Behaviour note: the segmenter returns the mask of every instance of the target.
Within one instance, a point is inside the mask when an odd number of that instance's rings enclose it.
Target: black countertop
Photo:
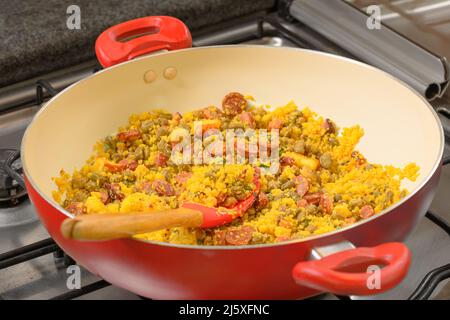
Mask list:
[[[30,78],[92,59],[95,55],[94,50],[95,39],[104,30],[113,25],[127,20],[150,15],[171,15],[183,20],[188,26],[192,30],[251,13],[271,8],[275,5],[275,0],[134,0],[130,1],[118,0],[104,0],[100,1],[84,0],[48,0],[44,1],[26,0],[0,0],[0,87]],[[67,8],[73,4],[79,5],[81,12],[81,30],[69,30],[66,23],[68,17]]]

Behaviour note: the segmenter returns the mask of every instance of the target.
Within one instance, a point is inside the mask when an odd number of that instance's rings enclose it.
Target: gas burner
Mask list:
[[[22,176],[22,165],[20,160],[19,151],[12,149],[0,149],[0,207],[17,206],[22,200],[26,199],[27,193],[23,185],[23,180],[17,178]]]

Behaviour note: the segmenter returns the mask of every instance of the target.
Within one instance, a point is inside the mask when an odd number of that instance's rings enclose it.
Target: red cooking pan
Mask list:
[[[443,149],[443,131],[436,114],[424,98],[400,81],[377,69],[353,60],[308,50],[244,45],[191,48],[190,32],[179,20],[169,17],[147,17],[113,26],[99,36],[96,45],[97,58],[106,69],[69,87],[52,99],[42,108],[26,131],[22,144],[22,159],[28,192],[45,227],[61,248],[81,265],[111,283],[140,295],[157,299],[290,299],[303,298],[327,291],[343,295],[367,295],[380,293],[399,284],[407,273],[411,257],[409,250],[401,242],[411,233],[430,205],[439,179]],[[292,99],[301,106],[309,106],[321,115],[334,119],[340,126],[361,125],[366,133],[357,148],[372,162],[401,166],[413,161],[420,167],[420,175],[416,182],[404,185],[410,191],[409,195],[393,206],[370,218],[336,231],[308,238],[267,245],[221,246],[216,247],[181,245],[130,239],[92,242],[81,242],[63,238],[60,231],[61,222],[72,215],[52,200],[52,192],[55,188],[51,178],[57,176],[61,167],[70,170],[81,166],[90,154],[95,141],[114,132],[116,128],[125,123],[131,113],[139,113],[156,107],[181,112],[219,102],[224,95],[232,91],[247,93],[272,106],[281,105]],[[372,272],[371,265],[383,266],[378,272],[380,282],[371,282],[376,272]]]

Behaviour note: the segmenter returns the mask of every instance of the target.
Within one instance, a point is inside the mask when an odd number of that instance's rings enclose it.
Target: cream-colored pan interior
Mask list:
[[[214,104],[220,106],[222,97],[230,91],[237,91],[254,96],[258,101],[277,106],[282,105],[293,99],[300,107],[308,106],[322,115],[331,118],[341,127],[359,124],[364,128],[366,133],[358,147],[370,161],[401,166],[414,160],[421,168],[421,175],[416,182],[407,186],[411,191],[428,177],[441,154],[442,142],[441,128],[434,114],[422,98],[396,80],[382,72],[362,64],[329,55],[296,49],[249,46],[229,46],[192,49],[149,56],[108,69],[73,86],[48,103],[35,119],[27,131],[22,148],[24,165],[27,175],[38,189],[50,198],[55,186],[51,179],[63,168],[70,170],[81,166],[91,153],[93,145],[98,139],[115,132],[118,127],[126,122],[130,114],[158,108],[181,112]],[[178,75],[172,80],[166,80],[162,73],[168,67],[175,67]],[[158,76],[153,83],[144,82],[144,73],[153,70]]]

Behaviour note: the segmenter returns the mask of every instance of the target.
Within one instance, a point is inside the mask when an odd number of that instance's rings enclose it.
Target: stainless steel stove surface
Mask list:
[[[67,283],[70,275],[67,271],[67,266],[74,263],[55,244],[37,218],[34,209],[27,198],[11,203],[0,202],[0,299],[141,299],[137,295],[111,285],[82,269],[81,274],[81,290],[68,290]],[[423,220],[413,234],[405,241],[413,253],[413,260],[409,274],[399,286],[388,292],[378,296],[366,297],[350,297],[354,299],[408,299],[428,272],[436,268],[450,264],[450,235],[431,219],[441,218],[445,221],[450,221],[450,207],[447,202],[450,189],[450,166],[445,166],[443,170],[438,191],[430,209],[433,214]],[[261,17],[238,22],[219,31],[215,30],[194,34],[194,45],[203,45],[244,42],[263,45],[280,46],[300,46],[358,58],[355,54],[343,49],[303,24],[273,15],[268,15],[261,24]],[[27,86],[21,89],[20,102],[29,101],[18,108],[12,108],[0,114],[0,156],[4,149],[18,149],[24,131],[39,108],[38,104],[32,102],[36,88]],[[49,81],[39,81],[37,102],[41,102],[44,93],[50,91],[54,88],[59,89],[95,71],[95,62],[78,65],[65,73],[61,72],[41,77]],[[450,283],[442,280],[435,289],[427,282],[427,290],[420,291],[427,293],[431,299],[450,299]],[[447,108],[447,100],[437,99],[435,103],[437,108]],[[324,294],[314,299],[339,299],[330,294]],[[446,155],[450,154],[450,147],[446,145]],[[12,91],[18,97],[20,91]],[[0,111],[2,99],[0,94]]]

